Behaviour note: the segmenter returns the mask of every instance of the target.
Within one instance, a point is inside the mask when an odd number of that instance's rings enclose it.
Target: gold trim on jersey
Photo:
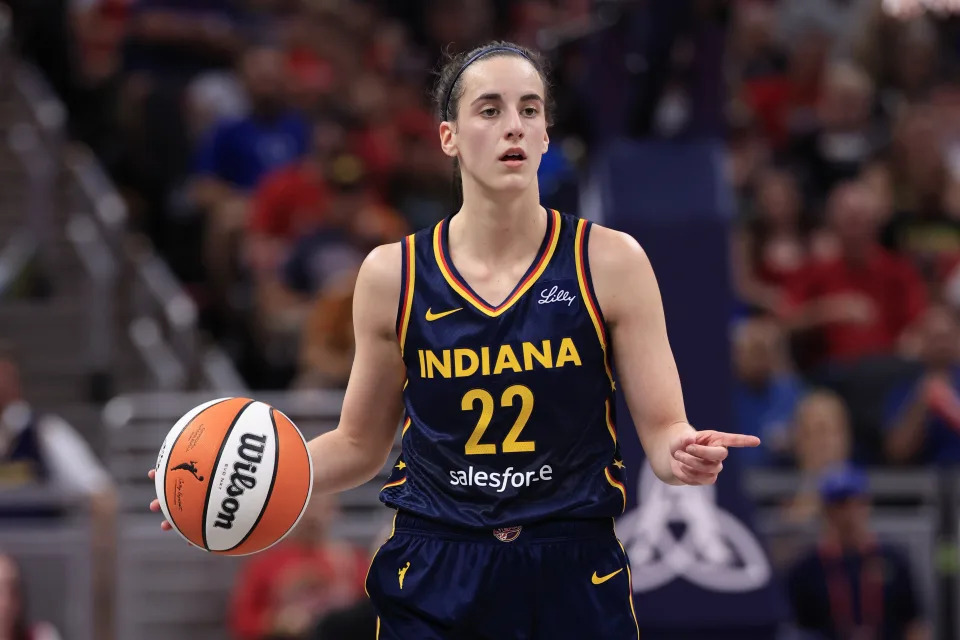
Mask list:
[[[628,595],[630,606],[637,632],[637,638],[640,639],[640,634],[638,622],[636,617],[633,594],[632,581],[632,574],[629,563],[629,559],[627,559],[627,568],[629,591]],[[619,538],[617,540],[623,553],[625,558],[627,558],[627,554]]]
[[[611,413],[611,402],[609,398],[605,401],[605,419],[606,425],[615,445],[617,442],[617,438],[615,426],[613,423]]]
[[[581,218],[577,223],[575,242],[575,260],[577,277],[582,298],[595,329],[604,355],[604,365],[611,387],[615,389],[613,377],[610,365],[605,328],[600,319],[599,306],[592,293],[587,275],[585,266],[587,262],[585,237],[585,233],[588,222]]]
[[[406,256],[404,268],[404,302],[401,314],[399,342],[402,356],[405,348],[405,341],[409,324],[412,309],[414,288],[415,284],[415,265],[416,261],[414,239],[414,235],[412,234],[405,237],[406,249]]]
[[[615,479],[610,472],[608,467],[604,467],[604,473],[608,483],[620,491],[623,499],[623,505],[622,512],[625,511],[626,503],[626,493],[625,486],[620,482]]]
[[[394,487],[399,486],[405,483],[407,479],[406,477],[402,478],[402,479],[392,482],[385,484],[381,490],[381,491],[390,488]]]
[[[442,238],[443,230],[446,220],[441,221],[434,227],[433,240],[434,255],[440,271],[447,283],[463,298],[473,306],[489,317],[499,317],[512,306],[528,291],[544,272],[554,253],[559,240],[561,228],[561,218],[558,210],[550,209],[550,237],[546,249],[539,257],[536,265],[515,289],[511,295],[498,306],[492,307],[469,290],[467,286],[459,280],[449,267],[442,244]]]

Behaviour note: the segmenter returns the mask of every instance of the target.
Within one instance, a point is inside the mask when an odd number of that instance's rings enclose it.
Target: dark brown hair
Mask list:
[[[464,92],[462,76],[467,67],[475,62],[496,57],[512,56],[527,60],[536,70],[544,86],[544,108],[547,125],[552,124],[553,107],[549,83],[549,69],[546,59],[535,51],[508,41],[493,41],[470,51],[453,55],[446,53],[441,67],[438,73],[433,95],[437,116],[440,121],[456,122],[458,116],[459,102]],[[454,158],[453,169],[455,207],[459,207],[462,202],[462,184],[458,159]]]
[[[454,55],[447,53],[438,75],[433,96],[436,107],[436,114],[439,119],[454,122],[457,118],[460,99],[464,92],[462,76],[467,67],[477,61],[498,57],[512,56],[525,59],[535,68],[545,87],[545,114],[548,124],[551,124],[552,108],[549,86],[549,69],[546,59],[535,51],[508,41],[494,41],[470,51]]]

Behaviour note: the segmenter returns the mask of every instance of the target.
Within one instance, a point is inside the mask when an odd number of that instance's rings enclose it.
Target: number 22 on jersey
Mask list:
[[[528,387],[521,385],[512,385],[505,390],[500,399],[500,407],[512,407],[518,397],[521,403],[519,415],[501,445],[502,453],[535,452],[535,441],[523,441],[519,438],[533,411],[534,399],[533,393]],[[498,453],[497,443],[480,443],[492,420],[495,408],[495,400],[489,391],[481,389],[472,389],[463,396],[461,404],[462,411],[473,411],[479,401],[481,414],[477,423],[465,446],[465,455],[488,455]]]

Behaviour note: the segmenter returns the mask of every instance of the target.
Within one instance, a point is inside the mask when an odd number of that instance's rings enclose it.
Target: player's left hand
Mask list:
[[[678,438],[671,444],[671,470],[676,478],[687,485],[701,485],[714,484],[723,466],[723,462],[727,457],[729,447],[755,447],[760,445],[760,439],[754,436],[739,434],[732,434],[709,430],[695,432],[695,434]]]

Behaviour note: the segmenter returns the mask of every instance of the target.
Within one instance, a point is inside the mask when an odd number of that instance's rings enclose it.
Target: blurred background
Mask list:
[[[357,266],[372,247],[433,224],[453,211],[452,164],[441,152],[429,94],[440,56],[501,38],[539,49],[548,58],[557,113],[539,178],[543,204],[632,233],[648,251],[659,279],[692,424],[759,435],[762,448],[734,452],[716,490],[671,495],[645,481],[637,442],[623,444],[636,483],[618,530],[633,558],[637,615],[647,638],[960,638],[960,475],[960,22],[946,1],[826,0],[0,0],[0,639],[373,639],[374,621],[362,589],[369,560],[389,530],[390,513],[376,501],[382,478],[332,500],[315,500],[301,526],[279,546],[250,558],[215,558],[166,533],[146,508],[154,492],[146,474],[168,429],[187,409],[215,397],[249,394],[283,409],[309,438],[335,426],[353,355],[351,300]],[[629,414],[621,407],[619,432],[630,434]]]

